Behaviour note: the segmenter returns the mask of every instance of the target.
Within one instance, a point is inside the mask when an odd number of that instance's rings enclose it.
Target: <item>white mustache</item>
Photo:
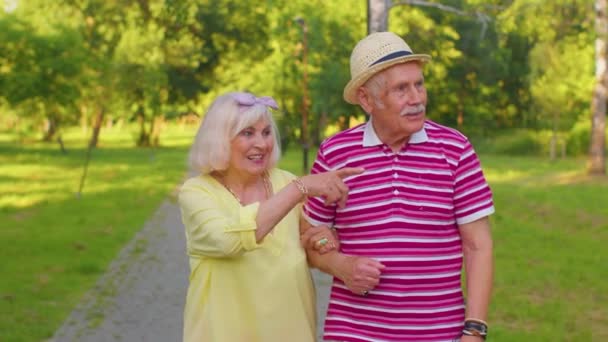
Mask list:
[[[402,111],[400,114],[401,116],[405,115],[418,113],[424,111],[425,111],[425,105],[421,104],[413,107],[408,107],[403,110]]]

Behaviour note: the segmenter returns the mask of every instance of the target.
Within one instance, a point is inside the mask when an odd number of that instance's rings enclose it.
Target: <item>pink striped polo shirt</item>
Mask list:
[[[370,122],[339,133],[324,141],[319,151],[311,173],[315,173],[347,167],[364,167],[366,171],[362,174],[344,179],[350,190],[346,207],[325,206],[320,198],[310,198],[303,209],[310,223],[334,225],[338,233],[343,254],[372,257],[387,266],[381,276],[380,284],[366,297],[352,294],[340,279],[334,278],[325,324],[324,339],[341,341],[451,341],[460,337],[464,319],[464,301],[461,287],[462,249],[458,226],[492,214],[494,209],[491,191],[483,175],[479,160],[467,138],[457,131],[427,120],[422,130],[412,135],[408,143],[396,154],[377,137]]]

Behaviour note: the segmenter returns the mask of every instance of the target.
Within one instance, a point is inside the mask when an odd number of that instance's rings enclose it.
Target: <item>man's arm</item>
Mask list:
[[[485,217],[478,220],[465,224],[460,225],[460,232],[463,245],[464,260],[466,277],[466,290],[467,296],[465,317],[475,319],[486,320],[491,296],[493,277],[493,244],[490,229],[489,217]]]
[[[312,248],[306,248],[306,252],[309,265],[338,278],[344,282],[351,292],[361,295],[365,292],[372,290],[377,286],[380,280],[380,275],[385,266],[375,260],[369,258],[347,255],[335,250],[322,254]],[[314,229],[308,221],[302,217],[300,221],[300,233],[305,234],[310,229]]]

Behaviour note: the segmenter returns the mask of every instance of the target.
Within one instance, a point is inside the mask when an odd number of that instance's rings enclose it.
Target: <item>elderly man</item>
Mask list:
[[[356,45],[350,59],[351,79],[344,89],[344,100],[359,105],[370,117],[366,123],[339,133],[325,140],[320,147],[312,172],[316,173],[347,167],[364,167],[366,172],[344,179],[349,190],[347,206],[326,205],[321,197],[309,198],[304,210],[308,226],[329,225],[335,229],[341,243],[340,250],[322,255],[309,250],[308,257],[314,266],[334,276],[325,324],[324,339],[334,341],[399,341],[476,342],[483,341],[488,333],[486,320],[493,278],[492,241],[488,216],[494,212],[492,195],[472,146],[466,137],[457,131],[426,119],[427,96],[422,69],[431,56],[414,53],[401,37],[389,32],[370,34]],[[467,298],[465,303],[461,283],[463,260],[465,268]],[[311,229],[303,234],[313,234]]]

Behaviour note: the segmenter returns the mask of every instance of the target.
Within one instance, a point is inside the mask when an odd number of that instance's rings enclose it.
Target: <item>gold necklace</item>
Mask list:
[[[269,176],[267,172],[265,172],[262,178],[264,184],[266,199],[270,198],[272,194],[272,186],[269,180]],[[235,191],[234,191],[227,185],[223,179],[222,178],[222,182],[220,182],[233,196],[241,205],[244,205],[242,201]]]

